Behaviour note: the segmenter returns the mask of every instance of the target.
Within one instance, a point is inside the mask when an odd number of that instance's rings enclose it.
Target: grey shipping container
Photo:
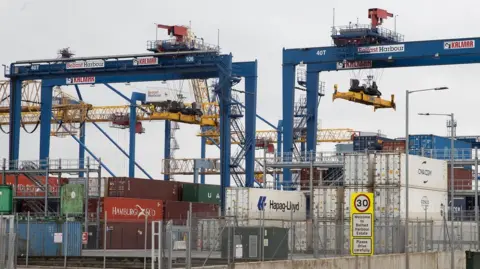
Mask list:
[[[257,260],[261,257],[262,242],[263,244],[263,252],[264,260],[281,260],[288,259],[288,241],[289,241],[287,228],[270,227],[264,227],[264,237],[261,236],[262,230],[258,227],[235,227],[235,229],[230,227],[223,230],[222,237],[222,246],[230,246],[226,248],[222,248],[221,255],[222,258],[227,258],[229,250],[230,252],[230,257],[235,257],[236,259]]]
[[[118,177],[116,178],[108,178],[107,195],[109,197],[137,198],[144,199],[155,199],[169,201],[177,201],[181,200],[180,191],[183,184],[179,182],[159,180],[152,180],[137,178]]]

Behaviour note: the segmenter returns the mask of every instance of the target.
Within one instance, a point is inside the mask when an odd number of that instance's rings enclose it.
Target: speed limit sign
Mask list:
[[[360,194],[356,196],[354,202],[355,209],[359,212],[366,212],[370,207],[371,203],[370,199],[367,195],[363,194]]]

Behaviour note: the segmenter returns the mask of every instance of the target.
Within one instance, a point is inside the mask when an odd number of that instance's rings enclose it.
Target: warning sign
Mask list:
[[[374,228],[373,207],[372,203],[373,199],[373,193],[352,193],[351,197],[350,230],[351,255],[373,255],[374,251],[373,243],[374,241]]]

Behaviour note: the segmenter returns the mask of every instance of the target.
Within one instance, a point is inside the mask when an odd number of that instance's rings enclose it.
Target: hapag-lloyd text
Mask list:
[[[286,210],[295,212],[300,210],[300,203],[293,204],[291,201],[284,203],[278,203],[272,200],[270,200],[269,203],[270,209],[277,211],[281,210],[279,211],[285,212]]]

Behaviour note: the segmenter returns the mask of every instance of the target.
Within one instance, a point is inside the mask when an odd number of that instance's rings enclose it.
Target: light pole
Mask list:
[[[419,115],[428,116],[447,116],[451,118],[451,143],[450,156],[451,160],[450,175],[451,176],[450,181],[450,196],[451,204],[450,208],[451,222],[451,235],[450,239],[451,249],[451,269],[454,269],[454,212],[453,208],[454,196],[454,144],[456,128],[454,117],[454,113],[447,114],[427,113],[419,113]]]
[[[408,245],[409,239],[409,224],[408,226],[409,218],[409,95],[415,93],[428,91],[432,91],[447,90],[449,87],[436,87],[438,88],[422,89],[418,90],[406,91],[406,115],[405,130],[406,146],[405,177],[406,198],[405,229],[405,241],[406,265],[406,269],[409,269],[409,243]]]

